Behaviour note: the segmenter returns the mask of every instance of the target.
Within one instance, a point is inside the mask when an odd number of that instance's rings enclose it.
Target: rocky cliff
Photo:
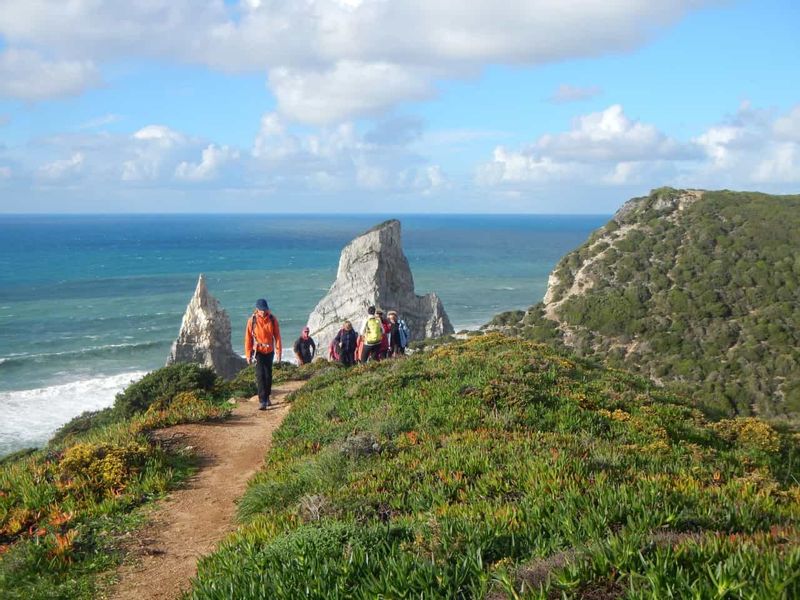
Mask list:
[[[220,376],[229,379],[235,376],[246,364],[245,359],[235,353],[231,344],[231,326],[229,317],[219,303],[208,291],[204,276],[200,275],[195,292],[188,305],[182,321],[181,328],[177,339],[173,344],[166,364],[181,363],[196,363],[211,368]]]
[[[562,258],[553,270],[543,302],[523,313],[498,315],[490,326],[538,340],[562,343],[580,354],[595,357],[615,366],[633,368],[685,395],[711,411],[728,414],[752,414],[800,421],[800,229],[800,196],[771,196],[767,194],[659,188],[647,196],[630,200],[580,247]]]
[[[324,356],[330,342],[341,327],[344,320],[350,320],[358,331],[365,321],[367,306],[374,305],[385,310],[396,310],[409,326],[413,339],[417,340],[429,337],[436,337],[453,333],[453,328],[439,298],[434,292],[421,297],[415,294],[413,278],[407,259],[402,250],[400,221],[391,220],[380,224],[354,239],[342,250],[336,279],[327,295],[319,302],[309,317],[308,322],[313,337]]]

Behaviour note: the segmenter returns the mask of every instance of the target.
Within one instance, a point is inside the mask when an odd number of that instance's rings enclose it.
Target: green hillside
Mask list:
[[[529,338],[565,343],[581,355],[594,356],[612,365],[633,368],[692,398],[698,405],[721,414],[756,415],[796,420],[800,415],[800,196],[772,196],[755,193],[685,191],[663,188],[627,203],[605,227],[594,233],[586,243],[562,259],[554,271],[545,301],[523,313],[500,314],[492,324]]]
[[[195,365],[175,364],[150,373],[118,395],[113,407],[80,415],[62,427],[44,449],[19,452],[0,459],[0,599],[88,599],[101,597],[111,574],[125,554],[125,534],[140,526],[144,519],[140,508],[156,500],[181,483],[197,468],[196,459],[181,446],[161,442],[152,431],[171,425],[225,419],[230,412],[229,397],[255,392],[253,369],[247,369],[232,382],[222,381],[212,371]],[[276,381],[308,377],[317,368],[314,364],[301,369],[283,364],[276,367]]]
[[[265,470],[254,478],[240,505],[241,528],[202,562],[191,595],[194,599],[265,598],[558,598],[791,598],[800,597],[800,539],[797,525],[800,514],[800,440],[751,417],[710,423],[697,409],[682,404],[644,379],[563,356],[545,346],[492,333],[407,358],[323,373],[295,394],[293,408],[274,437]]]

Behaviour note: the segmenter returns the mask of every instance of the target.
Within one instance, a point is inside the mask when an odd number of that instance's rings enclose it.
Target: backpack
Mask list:
[[[365,343],[369,345],[380,343],[384,332],[382,322],[376,317],[372,316],[368,318],[366,325]]]
[[[254,312],[251,319],[251,326],[252,344],[251,359],[255,359],[257,353],[258,343],[256,337],[256,326],[257,314]],[[270,311],[268,316],[272,327],[274,332],[275,322],[275,318]]]

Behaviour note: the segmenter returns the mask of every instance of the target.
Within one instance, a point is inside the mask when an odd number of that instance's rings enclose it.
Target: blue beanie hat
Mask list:
[[[261,298],[256,301],[256,309],[259,310],[265,311],[269,310],[269,307],[267,302],[266,299]]]

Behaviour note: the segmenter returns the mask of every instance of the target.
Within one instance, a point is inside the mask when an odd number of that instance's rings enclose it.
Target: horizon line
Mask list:
[[[55,216],[68,217],[93,216],[104,217],[135,216],[264,216],[287,217],[389,217],[397,218],[404,217],[462,217],[477,216],[494,217],[505,216],[509,217],[520,216],[559,216],[566,217],[589,216],[606,216],[613,215],[613,212],[583,213],[566,213],[544,212],[540,213],[522,212],[499,212],[495,213],[487,212],[461,213],[435,212],[413,213],[366,213],[300,212],[296,213],[288,212],[32,212],[28,213],[22,212],[0,212],[0,218],[7,217],[51,217]]]

